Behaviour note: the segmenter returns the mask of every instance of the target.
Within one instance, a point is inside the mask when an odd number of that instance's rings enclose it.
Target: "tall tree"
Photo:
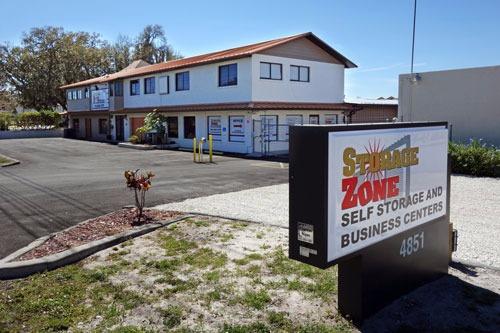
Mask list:
[[[60,27],[44,27],[42,28],[33,28],[29,33],[25,33],[20,46],[12,47],[4,46],[0,54],[0,72],[4,73],[6,84],[18,93],[21,104],[26,107],[38,109],[51,108],[59,105],[65,105],[65,95],[58,86],[106,74],[112,70],[108,44],[97,35],[84,32],[66,32]]]
[[[147,25],[136,39],[134,49],[134,59],[141,59],[152,64],[180,58],[181,56],[174,51],[171,45],[168,44],[165,32],[162,26],[156,24],[154,25]]]
[[[112,59],[112,65],[115,72],[123,69],[129,65],[134,59],[134,44],[128,36],[119,35],[116,41],[110,48],[110,52]]]

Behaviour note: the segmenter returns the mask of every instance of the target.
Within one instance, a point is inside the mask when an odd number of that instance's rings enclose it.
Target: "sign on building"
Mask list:
[[[398,123],[394,124],[324,126],[292,126],[290,132],[290,240],[289,257],[322,268],[339,263],[339,310],[355,320],[360,320],[401,295],[447,272],[448,263],[449,181],[447,148],[448,144],[448,134],[447,123]]]
[[[91,109],[93,110],[97,110],[108,109],[109,107],[109,90],[110,89],[106,88],[104,89],[92,90],[91,93]]]
[[[229,137],[230,141],[238,142],[242,142],[245,141],[245,117],[243,116],[229,116]]]
[[[220,140],[222,131],[221,116],[209,116],[207,117],[208,121],[208,133],[212,135],[214,140]]]

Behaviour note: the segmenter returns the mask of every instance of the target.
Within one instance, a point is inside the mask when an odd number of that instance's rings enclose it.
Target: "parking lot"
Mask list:
[[[222,193],[288,182],[288,170],[278,163],[230,157],[216,156],[213,164],[196,164],[192,162],[192,153],[176,151],[141,151],[123,148],[108,144],[57,138],[29,139],[1,140],[0,145],[0,153],[22,161],[18,165],[0,169],[0,219],[2,230],[0,234],[0,258],[46,234],[63,229],[89,218],[104,214],[133,203],[133,195],[125,186],[123,172],[127,169],[143,169],[152,171],[157,175],[153,180],[153,187],[147,195],[147,205],[150,206],[213,194]]]

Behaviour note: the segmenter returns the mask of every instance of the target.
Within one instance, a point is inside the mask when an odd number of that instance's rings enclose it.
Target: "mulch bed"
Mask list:
[[[84,244],[126,231],[143,225],[172,219],[185,214],[180,212],[170,211],[163,211],[152,209],[144,210],[144,217],[139,225],[135,220],[136,213],[135,208],[131,209],[124,209],[91,219],[79,224],[72,228],[56,234],[41,245],[27,252],[15,260],[21,261],[34,259],[61,252],[80,245]]]

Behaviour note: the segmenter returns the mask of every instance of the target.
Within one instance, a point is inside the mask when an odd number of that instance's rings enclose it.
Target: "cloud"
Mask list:
[[[387,65],[385,66],[375,67],[363,69],[358,70],[357,72],[371,72],[384,71],[397,68],[406,67],[410,67],[410,65],[409,64],[401,63],[395,63],[393,64]],[[420,62],[422,63],[414,63],[414,67],[424,66],[428,64],[424,62]]]

